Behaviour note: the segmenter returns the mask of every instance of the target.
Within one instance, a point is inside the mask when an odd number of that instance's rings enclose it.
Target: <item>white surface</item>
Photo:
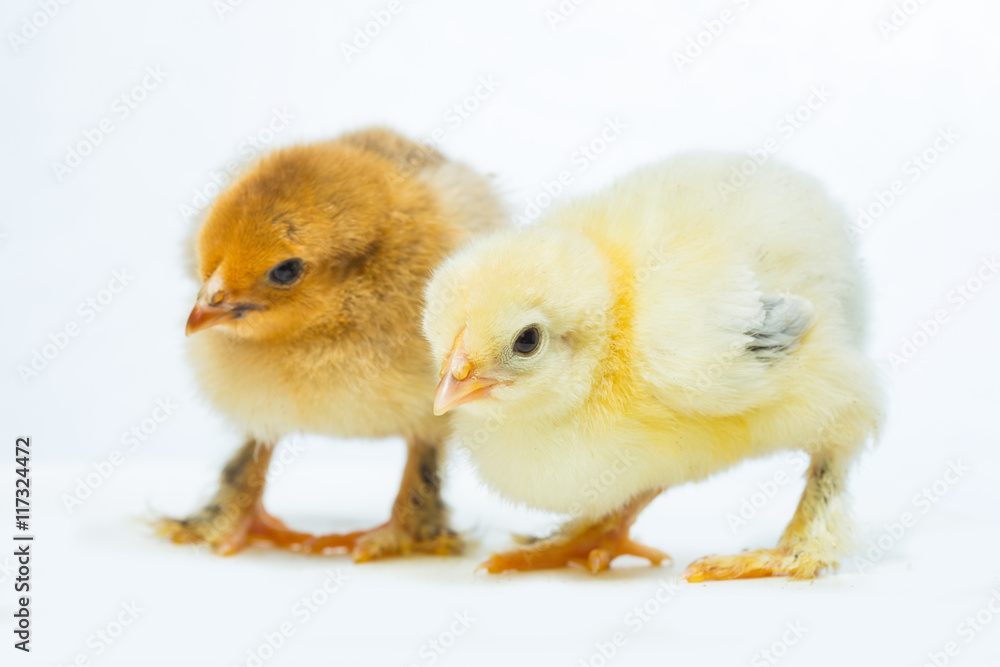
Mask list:
[[[120,2],[69,3],[15,54],[8,38],[40,4],[19,0],[4,4],[0,173],[7,213],[0,221],[0,265],[5,284],[0,399],[4,443],[25,432],[34,437],[34,649],[29,657],[10,648],[11,580],[0,582],[2,664],[69,665],[82,652],[96,665],[237,665],[286,619],[296,632],[266,665],[425,665],[421,645],[449,628],[453,615],[467,610],[477,620],[435,664],[578,664],[620,630],[628,642],[607,664],[749,664],[796,620],[809,629],[780,665],[922,665],[951,640],[961,649],[949,665],[994,665],[1000,656],[1000,617],[967,643],[958,626],[1000,590],[998,448],[1000,280],[992,280],[960,309],[951,292],[1000,249],[997,176],[1000,51],[993,35],[999,9],[985,0],[926,4],[886,41],[876,23],[893,12],[892,2],[585,3],[553,30],[544,15],[558,3],[409,2],[350,64],[338,47],[386,3],[244,2],[220,19],[209,2],[176,5]],[[696,148],[750,150],[776,137],[779,157],[818,175],[854,215],[899,178],[904,192],[861,238],[873,286],[872,353],[883,360],[940,308],[948,320],[910,362],[888,375],[891,416],[880,445],[865,458],[852,481],[859,517],[870,539],[909,510],[917,522],[863,575],[850,562],[843,573],[807,584],[771,581],[685,586],[636,634],[624,617],[699,555],[773,545],[794,508],[802,482],[785,484],[749,525],[734,532],[725,520],[765,480],[790,467],[782,459],[754,462],[700,485],[673,490],[655,503],[637,523],[636,535],[674,555],[675,564],[655,570],[629,562],[596,580],[576,571],[488,578],[472,568],[512,532],[543,529],[550,518],[507,507],[482,493],[467,471],[455,477],[448,492],[458,522],[483,540],[466,559],[351,564],[344,558],[308,558],[256,550],[227,560],[152,540],[137,519],[153,509],[181,514],[209,494],[220,464],[239,440],[196,396],[183,355],[183,325],[196,287],[185,277],[181,242],[191,227],[180,211],[272,116],[276,107],[295,116],[270,146],[326,137],[360,125],[383,122],[419,138],[446,127],[442,150],[496,175],[518,211],[564,168],[572,171],[570,194],[588,190],[667,153]],[[275,513],[302,527],[337,530],[383,521],[403,462],[399,444],[339,445],[307,438],[307,450],[274,484],[267,499]],[[75,513],[67,513],[59,499],[93,463],[103,459],[167,397],[179,406]],[[735,18],[693,64],[679,73],[672,56],[727,6]],[[331,566],[350,579],[308,623],[299,625],[291,605],[321,584]],[[60,183],[51,166],[107,116],[115,129]],[[132,599],[145,611],[100,657],[86,642]],[[17,369],[70,322],[81,329],[38,376],[22,382]],[[972,469],[924,514],[912,499],[959,458]],[[934,165],[912,181],[905,163],[950,126],[959,136]],[[77,308],[124,268],[135,278],[92,322]],[[616,117],[628,128],[582,172],[575,152]],[[125,119],[111,105],[158,65],[167,76]],[[831,97],[790,137],[778,123],[810,97],[813,86],[825,86]],[[498,89],[456,127],[448,109],[476,90],[481,77],[494,77]]]

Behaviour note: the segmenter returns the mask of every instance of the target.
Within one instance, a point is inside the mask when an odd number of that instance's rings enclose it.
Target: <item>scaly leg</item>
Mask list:
[[[405,555],[418,552],[445,555],[461,553],[464,545],[460,536],[448,527],[448,510],[440,497],[441,479],[439,468],[439,446],[412,439],[408,444],[408,454],[399,491],[387,522],[369,530],[342,535],[318,536],[304,540],[299,548],[309,553],[326,553],[346,546],[357,563],[390,556]]]
[[[390,518],[385,524],[358,535],[352,550],[352,556],[357,563],[382,557],[419,552],[441,555],[460,554],[465,546],[461,537],[449,527],[448,511],[441,497],[441,476],[439,468],[440,450],[438,445],[413,440],[408,443],[408,455],[402,478],[399,492],[392,508]]]
[[[706,556],[692,563],[682,576],[691,582],[781,576],[789,576],[796,579],[811,579],[823,571],[836,568],[841,556],[850,544],[852,522],[846,500],[845,483],[850,458],[844,455],[835,456],[825,451],[813,454],[805,488],[796,512],[780,541],[777,549],[762,549],[729,556]]]
[[[639,544],[630,539],[629,532],[639,514],[662,490],[656,489],[639,495],[622,508],[607,515],[595,523],[573,522],[565,526],[555,535],[548,538],[530,539],[519,549],[494,555],[480,566],[493,574],[511,570],[534,570],[560,568],[573,564],[580,565],[595,574],[608,569],[612,560],[621,555],[632,555],[647,559],[656,566],[670,556],[656,549]]]

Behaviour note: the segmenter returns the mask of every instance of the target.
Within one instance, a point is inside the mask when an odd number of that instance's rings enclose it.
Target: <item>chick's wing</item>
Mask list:
[[[792,355],[815,321],[814,308],[809,300],[797,295],[760,290],[753,271],[743,266],[699,268],[683,262],[676,262],[639,287],[636,302],[636,339],[640,374],[651,394],[671,409],[690,414],[721,416],[737,414],[761,404],[788,370],[781,365]]]

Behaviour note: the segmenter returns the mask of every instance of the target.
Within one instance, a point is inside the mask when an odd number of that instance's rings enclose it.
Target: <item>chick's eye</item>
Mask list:
[[[539,331],[536,326],[531,326],[519,333],[513,344],[513,349],[517,354],[526,355],[532,354],[537,349],[540,338]]]
[[[281,262],[271,269],[268,275],[269,281],[275,284],[288,286],[298,280],[302,273],[303,269],[303,263],[301,259],[295,258]]]

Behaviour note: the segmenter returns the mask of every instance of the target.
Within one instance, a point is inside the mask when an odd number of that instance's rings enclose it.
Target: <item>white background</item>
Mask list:
[[[36,0],[7,0],[2,11],[0,142],[2,308],[0,387],[4,472],[0,506],[10,507],[14,436],[33,436],[33,650],[29,657],[10,648],[14,591],[7,546],[0,547],[0,663],[126,665],[238,665],[286,620],[295,630],[265,665],[429,665],[428,639],[449,643],[454,613],[476,619],[433,664],[658,665],[770,664],[758,652],[781,640],[788,621],[808,629],[778,662],[787,665],[921,665],[955,641],[948,665],[995,665],[1000,655],[1000,617],[971,634],[962,624],[1000,594],[998,448],[1000,281],[974,282],[984,260],[1000,254],[997,122],[1000,112],[999,10],[987,0],[915,3],[897,31],[878,27],[894,12],[892,1],[586,2],[553,27],[546,15],[558,2],[409,1],[350,63],[341,50],[387,1],[350,3],[246,1],[222,15],[211,3],[74,2],[64,6],[23,44],[10,43],[41,6]],[[354,565],[345,557],[309,558],[254,549],[227,560],[156,541],[141,522],[156,512],[186,513],[210,494],[221,463],[240,440],[198,396],[183,354],[183,329],[197,286],[185,276],[186,238],[193,224],[182,212],[251,136],[265,128],[277,108],[295,117],[269,146],[321,139],[364,125],[384,122],[418,139],[445,127],[441,150],[495,176],[516,211],[562,169],[573,170],[568,195],[590,191],[644,163],[687,149],[752,150],[774,136],[780,158],[817,175],[855,218],[897,179],[902,192],[859,238],[873,290],[871,354],[884,365],[891,413],[879,445],[865,456],[851,483],[865,540],[883,540],[867,568],[852,560],[837,574],[807,584],[776,580],[679,586],[666,604],[652,597],[698,556],[773,545],[794,509],[802,482],[783,484],[746,525],[733,529],[726,519],[768,479],[792,466],[783,458],[749,463],[707,482],[667,492],[641,517],[634,534],[674,555],[674,564],[655,569],[625,558],[598,579],[576,571],[493,577],[472,570],[491,550],[505,547],[510,531],[542,530],[552,518],[508,506],[483,492],[467,469],[452,479],[447,493],[458,523],[478,540],[468,557]],[[362,527],[385,520],[403,462],[400,443],[339,443],[304,437],[305,451],[272,482],[267,504],[294,525],[321,531]],[[152,413],[158,398],[179,406],[78,508],[68,512],[62,499]],[[330,567],[348,579],[305,624],[292,605],[321,586]],[[612,118],[627,128],[581,173],[572,158]],[[114,129],[60,180],[55,165],[106,117]],[[93,634],[113,623],[123,602],[140,606],[139,618],[98,655]],[[71,323],[80,329],[35,377],[18,370]],[[124,269],[133,279],[91,320],[77,309]],[[939,309],[947,320],[902,365],[887,364]],[[114,101],[141,84],[147,66],[166,74],[123,119]],[[945,475],[951,461],[969,469],[930,506],[917,505],[913,497]],[[808,100],[815,86],[831,93],[789,137],[780,123]],[[914,180],[910,163],[948,129],[958,137]],[[499,84],[459,125],[449,110],[475,92],[482,76]],[[701,33],[702,52],[681,68],[674,57]],[[885,530],[906,512],[917,521],[897,539]],[[598,651],[618,631],[626,641],[608,661]],[[954,289],[970,282],[979,291],[960,308]],[[637,627],[626,615],[643,604],[656,611]],[[714,38],[706,27],[725,10],[730,20]],[[14,532],[5,517],[0,540]]]

